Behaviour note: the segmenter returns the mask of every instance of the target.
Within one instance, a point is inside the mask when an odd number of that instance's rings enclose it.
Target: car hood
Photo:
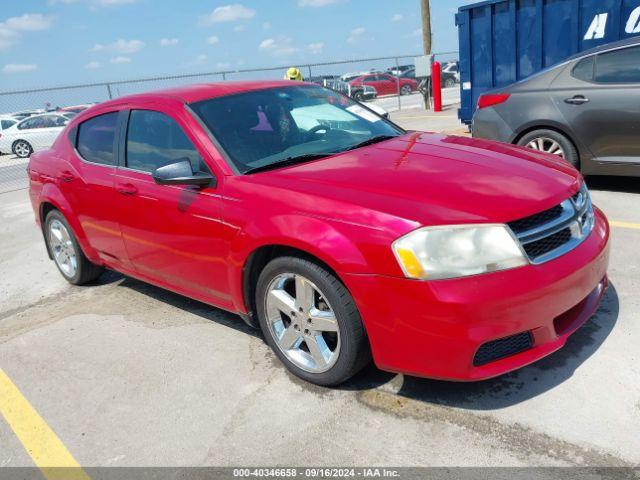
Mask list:
[[[522,148],[489,141],[460,137],[414,132],[377,144],[312,162],[248,176],[251,181],[300,192],[300,198],[317,197],[363,207],[404,219],[418,225],[435,225],[478,222],[483,223],[502,223],[522,218],[543,211],[560,203],[578,190],[581,180],[580,174],[562,159]],[[304,210],[307,203],[310,211],[328,202],[301,202],[299,208]],[[327,212],[323,215],[336,215],[343,219],[345,212],[359,212],[358,208],[338,212]]]

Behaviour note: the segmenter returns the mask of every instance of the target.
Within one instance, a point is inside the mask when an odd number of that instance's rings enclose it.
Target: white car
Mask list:
[[[0,152],[12,152],[17,156],[21,158],[27,158],[34,152],[45,150],[51,147],[57,137],[69,120],[67,116],[55,113],[32,116],[23,120],[3,131],[0,137]]]
[[[18,123],[18,120],[9,116],[0,116],[0,139],[1,139],[4,131],[9,129],[13,126]],[[0,148],[0,154],[10,153],[10,150],[4,150]]]

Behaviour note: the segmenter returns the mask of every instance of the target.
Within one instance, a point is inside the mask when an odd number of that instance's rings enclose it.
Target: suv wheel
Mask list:
[[[578,168],[579,162],[578,154],[572,142],[566,137],[558,132],[551,130],[541,129],[529,133],[525,135],[518,141],[518,145],[527,147],[531,149],[559,156],[571,163],[574,167]]]
[[[259,322],[266,341],[279,358],[292,373],[309,382],[325,386],[332,386],[344,382],[364,367],[371,359],[369,345],[360,316],[352,297],[344,286],[336,277],[316,263],[296,257],[281,257],[273,260],[263,270],[259,278],[256,291],[256,303]]]
[[[75,285],[81,285],[94,280],[100,276],[104,269],[100,266],[91,263],[86,257],[82,251],[72,231],[63,215],[58,210],[53,210],[47,216],[45,222],[45,239],[49,250],[59,271],[68,282]]]

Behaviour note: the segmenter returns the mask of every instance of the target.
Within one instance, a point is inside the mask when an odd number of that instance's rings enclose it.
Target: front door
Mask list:
[[[213,184],[210,188],[200,189],[190,186],[172,186],[155,184],[151,174],[156,168],[184,159],[190,159],[194,171],[211,173],[185,124],[158,106],[158,109],[132,110],[128,120],[124,161],[116,174],[115,187],[121,229],[128,256],[134,269],[142,276],[160,285],[222,307],[231,307],[227,271],[227,253],[225,243],[221,238],[221,197]]]
[[[640,101],[637,100],[640,93],[640,47],[633,47],[604,53],[581,60],[566,76],[572,75],[571,86],[553,91],[554,101],[575,133],[596,159],[601,162],[629,164],[640,163]],[[558,79],[558,83],[566,84],[564,80]]]

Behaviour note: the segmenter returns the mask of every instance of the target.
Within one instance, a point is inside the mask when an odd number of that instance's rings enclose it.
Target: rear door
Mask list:
[[[640,47],[631,47],[604,53],[582,59],[564,73],[565,79],[559,78],[553,86],[567,84],[565,88],[552,88],[552,97],[574,133],[598,161],[602,162],[628,164],[640,163],[640,99]],[[570,76],[570,81],[565,80]]]
[[[59,173],[61,187],[84,231],[90,244],[109,265],[127,268],[128,262],[118,222],[115,205],[114,180],[117,165],[118,123],[120,112],[110,111],[87,119],[72,130],[69,137],[73,147],[67,168],[63,168]]]
[[[114,208],[118,211],[120,225],[129,259],[138,273],[157,284],[222,307],[231,307],[227,270],[227,244],[221,239],[222,223],[221,215],[222,199],[215,185],[202,189],[191,186],[156,185],[151,174],[157,168],[186,158],[190,160],[194,171],[213,173],[203,159],[207,153],[196,141],[188,125],[188,120],[161,105],[145,105],[144,109],[131,110],[125,127],[126,131],[121,148],[122,163],[118,170],[115,183],[116,197]]]

